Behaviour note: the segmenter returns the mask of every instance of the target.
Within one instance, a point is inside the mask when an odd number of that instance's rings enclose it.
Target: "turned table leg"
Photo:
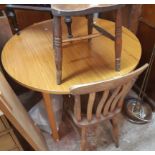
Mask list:
[[[122,20],[121,13],[121,9],[118,9],[116,13],[116,17],[115,32],[115,69],[116,71],[120,71],[121,62],[121,58],[122,44]]]
[[[71,16],[66,16],[65,19],[64,19],[67,26],[68,34],[68,38],[72,38],[73,37],[72,32],[71,23],[72,25],[72,20]]]
[[[61,22],[61,17],[57,16],[54,16],[53,19],[53,43],[55,59],[56,71],[56,76],[57,84],[61,84],[62,72],[62,37]]]
[[[53,108],[52,102],[51,104],[50,94],[44,93],[42,93],[44,101],[45,106],[47,113],[50,125],[52,132],[52,133],[54,140],[59,141],[59,135],[57,129],[55,118]]]

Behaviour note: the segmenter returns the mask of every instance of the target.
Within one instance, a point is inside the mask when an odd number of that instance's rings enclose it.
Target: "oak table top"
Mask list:
[[[130,31],[127,28],[123,27],[122,40],[123,42],[122,47],[121,68],[121,72],[116,72],[114,68],[115,64],[114,49],[114,42],[106,37],[105,36],[101,36],[94,38],[89,42],[86,40],[68,43],[64,44],[63,48],[62,81],[62,85],[57,85],[56,82],[53,44],[52,35],[52,21],[48,20],[43,22],[32,25],[21,31],[20,35],[14,35],[6,44],[2,52],[2,63],[5,69],[10,76],[19,83],[31,89],[42,92],[56,94],[68,94],[70,87],[76,84],[81,84],[104,80],[112,78],[123,75],[133,70],[137,65],[140,59],[141,55],[141,46],[139,41],[135,35]],[[72,25],[73,35],[75,36],[79,36],[87,34],[87,21],[85,17],[74,17]],[[95,21],[97,25],[99,25],[112,34],[114,34],[114,23],[106,20],[100,19],[96,19]],[[67,35],[67,29],[63,20],[62,23],[63,39]],[[93,30],[93,33],[97,33],[97,31]]]

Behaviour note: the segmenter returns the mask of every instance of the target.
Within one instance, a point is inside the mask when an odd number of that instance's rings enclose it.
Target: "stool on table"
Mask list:
[[[121,8],[125,5],[120,5],[100,4],[96,5],[86,4],[80,4],[82,5],[76,4],[53,4],[51,6],[53,17],[53,47],[55,51],[55,55],[56,73],[57,84],[61,84],[62,74],[62,44],[68,42],[82,40],[88,39],[89,42],[92,38],[102,35],[104,35],[115,42],[115,69],[116,71],[120,71],[121,56],[122,44],[122,29],[121,12]],[[100,13],[109,11],[113,11],[111,10],[116,10],[116,17],[115,32],[115,36],[106,31],[101,27],[93,23],[93,14],[96,13]],[[88,35],[79,37],[73,37],[71,28],[71,24],[72,20],[71,21],[71,16],[80,16],[83,15],[87,17],[88,21]],[[65,23],[67,24],[68,32],[68,39],[62,40],[61,18],[63,15],[65,18]],[[93,29],[94,28],[100,33],[94,34],[92,33]]]

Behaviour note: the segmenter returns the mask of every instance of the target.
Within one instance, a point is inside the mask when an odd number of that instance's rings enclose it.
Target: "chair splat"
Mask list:
[[[91,121],[92,119],[92,115],[93,107],[95,99],[95,97],[96,93],[90,93],[89,96],[87,108],[87,117],[88,121]]]
[[[101,99],[97,107],[96,113],[96,117],[99,118],[100,118],[101,112],[103,108],[103,106],[104,106],[109,95],[109,90],[105,90],[107,91],[104,91]]]

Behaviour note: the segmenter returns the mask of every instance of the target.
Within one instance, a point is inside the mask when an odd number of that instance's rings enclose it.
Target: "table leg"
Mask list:
[[[55,55],[56,72],[56,76],[57,84],[61,84],[62,72],[62,37],[61,22],[61,17],[57,16],[54,16],[53,19],[53,44]]]
[[[115,32],[115,69],[116,71],[120,71],[121,56],[122,46],[122,20],[121,13],[121,9],[118,9],[116,12],[116,17]]]
[[[54,140],[59,141],[59,135],[57,130],[55,118],[53,108],[50,97],[50,94],[44,93],[42,93],[44,101],[45,106],[47,113],[50,125],[52,132],[52,133]]]

